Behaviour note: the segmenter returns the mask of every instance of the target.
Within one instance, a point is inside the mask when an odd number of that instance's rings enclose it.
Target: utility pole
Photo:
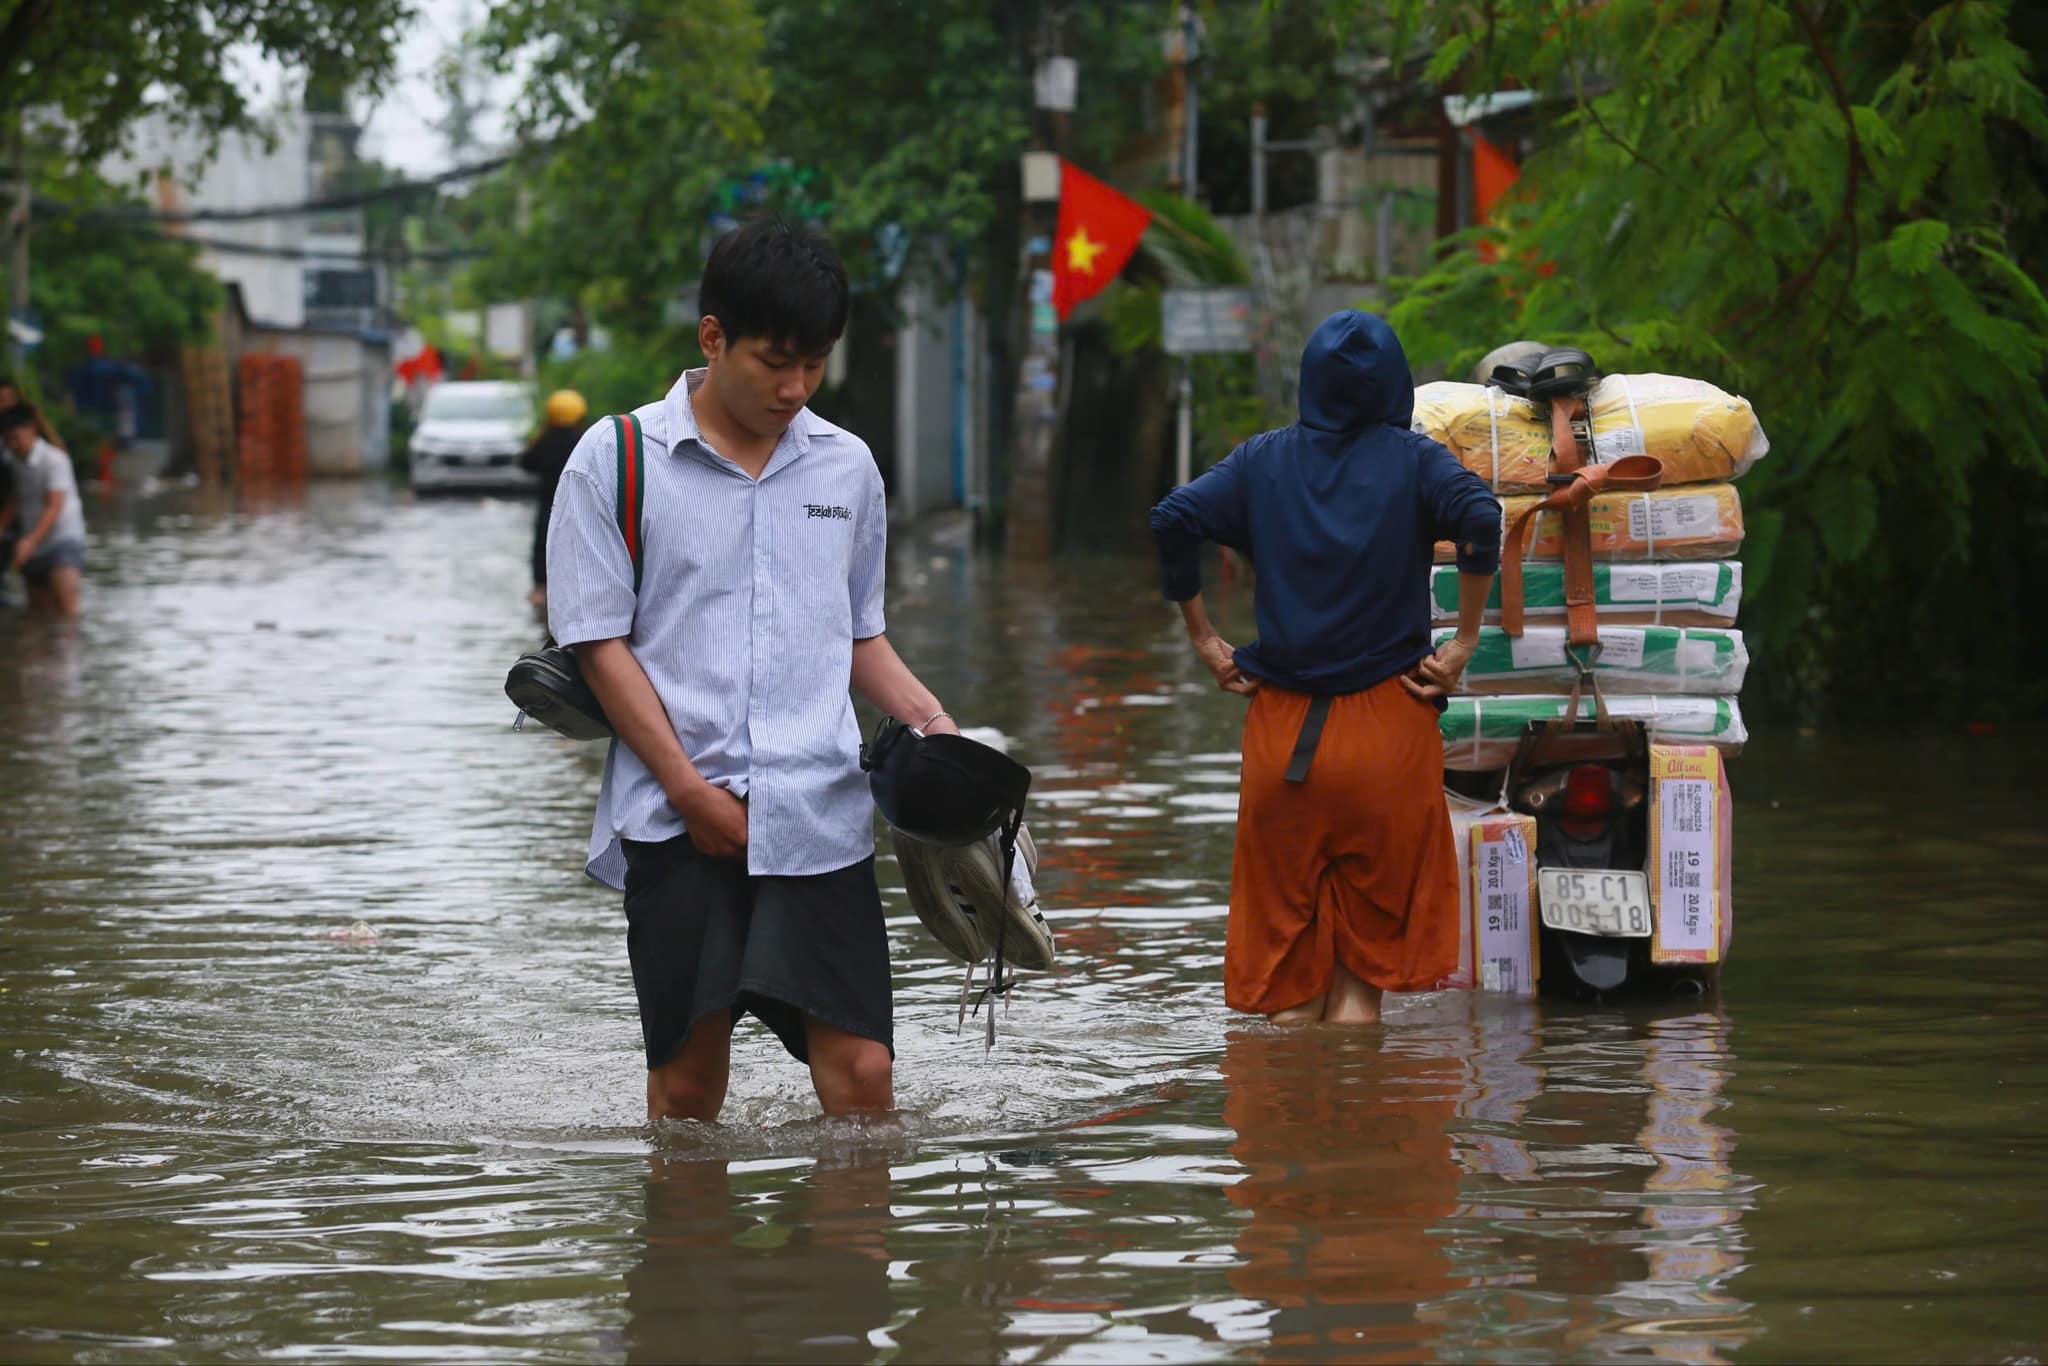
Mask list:
[[[1254,102],[1250,116],[1249,139],[1252,250],[1251,257],[1253,296],[1256,309],[1270,322],[1276,309],[1274,283],[1267,243],[1265,218],[1267,207],[1266,167],[1268,116],[1264,102]],[[1271,358],[1261,355],[1254,357],[1259,387],[1268,402],[1272,401],[1276,387]]]
[[[1253,105],[1250,120],[1250,182],[1251,212],[1256,223],[1262,220],[1267,206],[1266,183],[1266,161],[1268,118],[1264,103],[1258,102]]]
[[[1199,110],[1195,71],[1195,63],[1199,55],[1199,20],[1191,3],[1183,3],[1180,8],[1181,34],[1180,56],[1184,91],[1184,135],[1182,175],[1183,193],[1192,202],[1198,200],[1198,142]],[[1175,486],[1188,484],[1192,477],[1192,381],[1191,358],[1183,355],[1180,361],[1177,389]]]
[[[1182,3],[1179,14],[1181,27],[1180,61],[1183,70],[1184,100],[1182,170],[1184,195],[1191,202],[1200,202],[1197,175],[1198,157],[1199,105],[1195,65],[1200,56],[1201,25],[1193,3]]]
[[[1065,152],[1065,115],[1073,106],[1075,72],[1060,54],[1063,8],[1056,0],[1042,12],[1034,43],[1034,99],[1037,148],[1023,158],[1024,210],[1027,219],[1021,265],[1025,289],[1026,336],[1013,411],[1006,537],[1007,548],[1018,557],[1045,560],[1052,549],[1052,459],[1059,417],[1059,336],[1051,305],[1052,253],[1059,179],[1057,158]]]
[[[15,200],[9,219],[11,249],[9,267],[9,353],[17,384],[21,383],[26,367],[27,350],[15,331],[16,321],[26,316],[30,306],[30,222],[32,206],[32,186],[26,151],[22,115],[18,113],[11,141],[15,175]]]

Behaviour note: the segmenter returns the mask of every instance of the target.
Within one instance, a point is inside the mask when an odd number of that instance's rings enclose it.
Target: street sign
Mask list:
[[[1164,351],[1176,355],[1250,351],[1251,292],[1247,288],[1213,287],[1209,288],[1169,288],[1161,295],[1161,322]]]
[[[1043,151],[1028,151],[1023,154],[1021,162],[1023,199],[1029,203],[1054,202],[1059,199],[1061,174],[1059,157],[1055,153]]]

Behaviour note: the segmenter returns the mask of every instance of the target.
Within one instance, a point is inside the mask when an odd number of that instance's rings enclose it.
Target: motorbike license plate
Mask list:
[[[1614,937],[1649,937],[1652,932],[1648,879],[1644,872],[1619,870],[1594,870],[1543,867],[1538,869],[1541,919],[1544,927],[1578,933]]]

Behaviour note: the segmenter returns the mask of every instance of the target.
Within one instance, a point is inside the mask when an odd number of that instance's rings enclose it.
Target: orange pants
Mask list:
[[[1305,782],[1288,784],[1284,777],[1311,698],[1263,684],[1247,713],[1225,962],[1226,1002],[1236,1010],[1267,1014],[1297,1006],[1332,988],[1337,960],[1369,985],[1392,991],[1430,990],[1456,970],[1459,950],[1459,899],[1453,837],[1442,793],[1442,748],[1435,710],[1407,693],[1397,676],[1362,692],[1335,697]]]

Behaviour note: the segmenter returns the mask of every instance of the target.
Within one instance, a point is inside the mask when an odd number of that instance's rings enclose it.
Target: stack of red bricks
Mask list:
[[[242,480],[296,479],[305,476],[307,466],[303,367],[296,357],[251,353],[239,357],[240,419],[238,438],[238,470]]]

